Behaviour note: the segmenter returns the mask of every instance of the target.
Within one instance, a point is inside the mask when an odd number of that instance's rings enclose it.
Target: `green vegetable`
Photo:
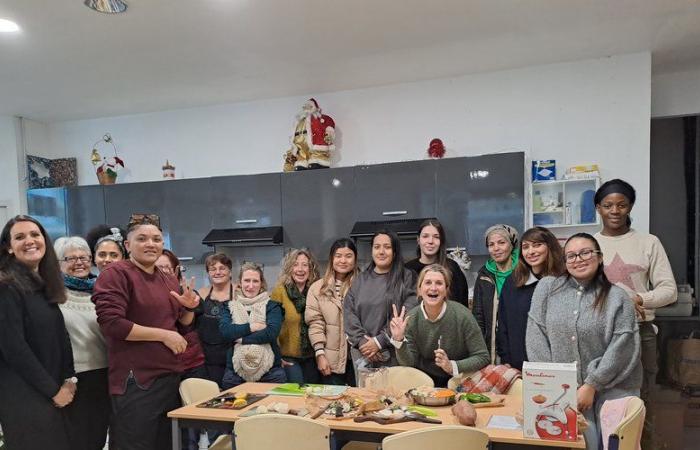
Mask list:
[[[439,415],[433,410],[429,408],[415,405],[412,405],[405,408],[409,411],[415,412],[426,416],[427,417],[435,417]]]
[[[491,402],[491,399],[487,396],[482,394],[474,393],[466,393],[461,395],[459,399],[462,400],[466,400],[470,402],[471,403],[486,403]]]

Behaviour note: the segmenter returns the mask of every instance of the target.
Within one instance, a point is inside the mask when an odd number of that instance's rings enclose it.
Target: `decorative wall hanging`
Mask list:
[[[71,158],[49,159],[37,156],[27,155],[28,189],[68,186],[73,186],[77,185],[77,162],[76,158]]]
[[[103,137],[94,144],[92,149],[91,160],[96,169],[97,178],[102,185],[115,184],[119,168],[124,168],[125,166],[123,161],[118,157],[116,147],[110,134],[106,133]],[[114,155],[113,157],[102,157],[97,149],[101,143],[105,143],[111,145]]]
[[[175,166],[168,162],[170,161],[166,159],[166,163],[162,166],[163,175],[163,179],[175,179]]]
[[[291,148],[284,154],[284,171],[326,168],[330,167],[330,152],[335,149],[335,123],[331,117],[323,114],[315,99],[311,98],[303,106],[301,112],[296,116],[297,120]]]

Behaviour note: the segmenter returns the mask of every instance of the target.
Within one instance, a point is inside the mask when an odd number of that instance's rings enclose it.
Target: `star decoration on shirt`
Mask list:
[[[623,284],[633,292],[637,290],[634,285],[631,275],[635,273],[644,272],[645,268],[641,266],[633,264],[626,264],[617,252],[611,262],[605,268],[605,273],[610,282],[614,284]]]

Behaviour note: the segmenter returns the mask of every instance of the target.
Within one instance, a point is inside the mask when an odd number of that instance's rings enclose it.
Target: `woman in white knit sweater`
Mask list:
[[[62,271],[67,292],[67,301],[60,306],[69,335],[74,358],[74,365],[79,384],[73,403],[66,408],[67,425],[72,444],[77,449],[93,450],[102,449],[105,444],[111,409],[108,392],[107,353],[105,341],[97,322],[95,307],[91,299],[92,291],[96,277],[90,273],[91,261],[91,252],[87,243],[82,237],[64,237],[57,240],[54,246]]]

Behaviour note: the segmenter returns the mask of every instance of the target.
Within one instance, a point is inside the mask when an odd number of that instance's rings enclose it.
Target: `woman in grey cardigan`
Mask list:
[[[603,268],[603,259],[598,242],[588,233],[579,233],[569,238],[564,248],[567,274],[559,278],[549,277],[543,278],[535,290],[528,318],[526,341],[527,353],[530,361],[543,362],[578,362],[578,385],[577,396],[578,410],[583,413],[590,426],[584,434],[588,450],[600,448],[599,412],[604,401],[629,396],[638,396],[642,379],[642,371],[640,359],[640,344],[633,303],[622,289],[612,285],[606,277]]]

